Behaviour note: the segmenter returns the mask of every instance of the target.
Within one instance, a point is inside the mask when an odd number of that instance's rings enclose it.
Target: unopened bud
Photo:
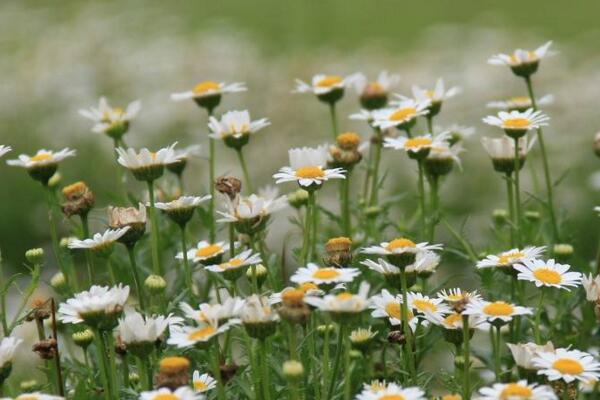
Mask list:
[[[54,188],[61,184],[62,179],[62,175],[58,172],[55,172],[50,178],[48,182],[48,186],[52,188]]]
[[[307,191],[306,191],[302,189],[299,189],[287,195],[287,199],[290,205],[295,208],[298,209],[307,204],[309,196]]]
[[[92,342],[94,339],[94,334],[92,330],[88,329],[82,331],[73,333],[72,338],[74,342],[77,346],[81,347],[84,349],[88,347]]]
[[[66,288],[67,287],[67,283],[65,275],[61,272],[57,272],[59,273],[54,274],[51,279],[50,282],[51,286],[58,292],[60,292]]]
[[[165,279],[158,275],[149,275],[145,280],[144,284],[148,291],[152,294],[162,294],[165,290],[167,286]]]
[[[34,265],[42,264],[44,259],[44,250],[41,248],[34,248],[26,251],[25,256],[25,257],[29,262],[30,263]]]
[[[284,377],[289,380],[297,380],[301,378],[304,374],[304,369],[302,363],[298,361],[294,360],[288,360],[283,363],[282,370]]]
[[[268,270],[265,266],[261,264],[257,264],[248,268],[246,271],[246,275],[249,280],[252,281],[254,275],[255,276],[256,276],[257,283],[260,287],[263,284],[266,279],[268,274]]]
[[[537,222],[540,220],[541,216],[541,214],[537,211],[533,211],[529,210],[531,211],[526,211],[524,215],[527,220],[531,222]]]
[[[509,213],[504,209],[494,209],[492,215],[494,221],[496,225],[502,226],[507,223],[507,222],[509,218]]]
[[[572,255],[574,251],[574,249],[572,245],[565,243],[559,243],[554,245],[553,249],[553,253],[558,260],[563,262],[569,259]]]

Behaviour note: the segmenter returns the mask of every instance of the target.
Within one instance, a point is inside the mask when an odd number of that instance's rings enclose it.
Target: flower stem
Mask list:
[[[247,192],[251,194],[252,192],[253,194],[253,188],[251,180],[249,175],[247,166],[243,153],[243,152],[241,148],[240,149],[236,149],[236,150],[243,173],[245,183],[247,188]]]
[[[107,350],[103,335],[103,334],[100,330],[94,329],[94,339],[96,343],[97,355],[100,360],[100,374],[103,386],[103,394],[105,399],[110,400],[112,396],[110,378],[108,370],[109,370],[107,358]]]
[[[415,362],[413,348],[413,338],[409,323],[408,317],[407,282],[405,268],[400,268],[401,288],[402,297],[403,301],[401,305],[401,314],[403,330],[406,342],[404,346],[404,351],[408,361],[408,365],[412,384],[417,385],[417,375]]]
[[[462,315],[463,327],[463,347],[464,366],[463,377],[463,396],[465,400],[470,400],[471,395],[470,388],[470,338],[469,315]]]
[[[515,222],[514,191],[511,173],[506,173],[505,177],[507,189],[507,198],[509,214],[510,243],[512,249],[515,245]]]
[[[59,242],[56,222],[55,217],[55,208],[56,198],[52,188],[45,185],[48,209],[48,217],[53,250],[59,269],[65,276],[69,284],[72,288],[76,288],[76,279],[74,275],[74,271],[68,271],[63,261]]]
[[[548,202],[548,211],[552,225],[553,239],[554,243],[560,240],[560,236],[554,208],[553,189],[552,180],[549,168],[549,164],[546,150],[544,142],[543,132],[541,127],[537,127],[537,135],[541,150],[544,174],[547,194]],[[538,110],[537,105],[530,76],[527,76],[525,79],[530,99],[534,110]]]
[[[140,376],[142,384],[142,388],[145,390],[151,390],[153,386],[152,377],[152,371],[150,367],[150,360],[146,357],[139,357],[138,360],[139,361],[138,365],[138,369],[140,373]]]
[[[336,112],[336,107],[334,102],[330,103],[330,112],[332,128],[332,137],[334,142],[336,141],[338,133],[337,119]]]
[[[545,295],[545,291],[543,287],[541,289],[541,294],[539,299],[538,306],[536,310],[534,326],[534,332],[536,343],[541,345],[542,343],[540,328],[541,322],[541,316],[543,309],[543,304]]]
[[[421,229],[422,237],[425,237],[426,229],[427,231],[426,224],[426,213],[425,196],[424,173],[424,161],[420,159],[418,162],[418,185],[420,208],[420,217]]]
[[[147,181],[148,188],[150,201],[150,206],[149,211],[151,223],[152,256],[153,268],[154,274],[162,276],[163,274],[162,266],[160,262],[159,245],[159,229],[157,219],[155,204],[154,185],[153,181]]]
[[[187,249],[185,229],[185,225],[181,225],[180,228],[183,259],[186,286],[187,286],[189,292],[190,298],[194,298],[195,296],[193,284],[193,279],[192,270],[189,264],[187,253]]]
[[[345,369],[344,376],[344,400],[351,400],[352,390],[352,376],[351,372],[350,341],[346,338],[345,342],[344,351],[344,365]]]
[[[323,384],[323,388],[322,390],[325,394],[326,386],[326,379],[329,375],[330,357],[330,332],[329,325],[327,325],[324,333],[323,346],[322,370]]]
[[[522,216],[521,211],[520,188],[520,152],[519,139],[515,137],[514,142],[514,170],[515,176],[514,180],[515,190],[515,207],[516,205],[515,221],[516,239],[517,243],[520,247],[522,246],[521,229],[521,222]]]
[[[435,236],[435,230],[437,223],[439,219],[439,177],[436,175],[432,175],[429,180],[430,186],[430,202],[432,212],[431,213],[429,231],[429,242],[434,242]]]
[[[324,394],[323,398],[326,400],[330,400],[332,398],[335,385],[337,378],[341,356],[344,351],[344,339],[346,332],[344,325],[340,324],[338,331],[338,339],[336,349],[336,355],[334,361],[333,368],[329,380],[328,390]]]
[[[128,255],[132,271],[138,299],[141,311],[145,311],[145,302],[143,290],[141,284],[141,280],[135,256],[134,245],[128,245],[127,248]]]
[[[268,363],[268,359],[269,353],[267,348],[266,339],[264,339],[259,341],[260,345],[261,361],[262,374],[263,390],[264,400],[271,400],[270,385],[269,372]]]
[[[496,327],[495,343],[493,347],[494,352],[494,356],[495,376],[496,382],[501,382],[501,373],[502,375],[501,368],[501,328],[498,324]]]
[[[352,224],[350,212],[350,203],[349,194],[351,171],[348,171],[345,179],[342,179],[340,183],[341,187],[341,200],[342,220],[342,224],[344,236],[351,238],[352,234]]]
[[[215,343],[212,347],[213,348],[212,353],[211,359],[214,377],[217,379],[217,396],[218,400],[226,400],[223,381],[220,369],[219,344]]]
[[[90,287],[95,280],[94,277],[94,271],[93,256],[90,249],[85,249],[85,257],[88,276],[88,281]],[[89,215],[85,214],[81,216],[82,227],[83,233],[83,239],[88,239],[90,236],[88,216]]]
[[[376,143],[372,146],[374,147],[374,151],[373,170],[371,182],[371,189],[369,202],[368,205],[372,207],[378,204],[379,176],[379,171],[381,159],[382,143],[383,138],[381,132],[378,128],[375,128],[375,133]]]

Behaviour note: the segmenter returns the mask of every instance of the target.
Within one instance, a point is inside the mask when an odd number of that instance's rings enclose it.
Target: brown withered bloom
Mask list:
[[[277,310],[281,318],[292,323],[305,324],[310,316],[310,308],[304,302],[305,291],[301,289],[287,288],[281,292],[282,306]]]
[[[342,267],[351,264],[352,260],[352,252],[351,248],[352,244],[352,239],[345,237],[336,237],[336,238],[329,239],[325,245],[325,250],[327,254],[323,257],[323,261],[327,266],[338,267]]]
[[[51,314],[49,307],[49,301],[39,298],[37,298],[32,301],[32,307],[30,312],[26,315],[25,319],[28,321],[42,321],[49,318]]]
[[[109,206],[108,211],[108,224],[110,228],[115,229],[123,228],[128,226],[130,228],[118,241],[129,247],[134,245],[141,238],[145,232],[146,226],[146,209],[144,205],[140,203],[139,205],[139,209],[134,207],[115,207]]]
[[[33,345],[32,350],[38,354],[42,359],[47,360],[53,359],[57,352],[57,342],[54,338],[44,339],[39,341]]]
[[[68,217],[75,215],[84,216],[88,214],[95,204],[95,196],[89,188],[83,181],[79,181],[64,187],[62,193],[66,200],[61,206],[63,213]]]
[[[175,357],[166,357],[160,360],[159,365],[159,373],[156,375],[155,382],[157,388],[166,387],[172,390],[175,390],[180,387],[188,384],[190,379],[189,374],[190,362],[187,358],[174,356]]]
[[[389,343],[394,344],[403,345],[407,342],[406,341],[404,334],[401,330],[393,330],[388,333],[387,339]]]
[[[237,364],[233,363],[229,364],[223,364],[219,366],[221,375],[221,377],[224,383],[226,383],[232,379],[235,375],[236,374],[239,367]]]
[[[329,152],[331,157],[330,166],[336,168],[343,168],[349,171],[363,158],[359,148],[361,140],[359,135],[353,132],[346,132],[337,136],[336,140],[336,144],[330,147]]]
[[[236,197],[242,190],[242,181],[232,176],[224,176],[216,179],[215,184],[215,189],[219,192],[229,197],[229,199],[233,201]]]

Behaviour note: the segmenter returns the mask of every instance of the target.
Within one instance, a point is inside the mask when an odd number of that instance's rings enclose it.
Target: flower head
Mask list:
[[[217,386],[217,381],[210,375],[206,373],[200,375],[200,371],[194,370],[192,380],[192,385],[195,392],[199,393],[203,393],[209,391],[213,389]]]
[[[182,386],[173,391],[169,388],[163,387],[157,390],[145,391],[140,393],[140,400],[202,400],[205,398],[200,394],[195,392],[190,388],[186,386]]]
[[[127,309],[123,318],[119,319],[118,329],[120,338],[127,346],[128,350],[136,351],[140,354],[151,349],[155,343],[163,334],[169,326],[175,326],[181,324],[182,318],[170,316],[145,316],[133,310]]]
[[[232,320],[220,325],[217,321],[203,322],[195,326],[186,326],[180,327],[174,325],[170,331],[170,336],[166,343],[181,348],[193,346],[198,346],[202,347],[207,345],[211,340],[229,329],[233,325],[240,321]]]
[[[404,151],[413,158],[423,158],[428,156],[433,148],[438,148],[449,147],[448,142],[450,138],[449,132],[444,132],[433,137],[429,134],[410,138],[402,136],[395,138],[385,138],[384,147],[391,148]]]
[[[181,302],[180,307],[185,316],[185,317],[200,323],[211,323],[215,321],[223,323],[230,319],[239,317],[240,312],[244,305],[244,300],[237,297],[229,297],[221,303],[212,304],[206,303],[200,304],[198,309],[195,309],[186,303]]]
[[[594,360],[594,357],[588,353],[577,350],[572,350],[561,348],[554,351],[544,352],[540,351],[532,361],[535,368],[538,369],[538,375],[545,375],[549,381],[553,381],[561,379],[568,383],[572,382],[576,380],[583,382],[600,378],[600,363]]]
[[[384,129],[395,127],[399,129],[406,129],[412,127],[416,121],[416,118],[420,116],[425,115],[429,112],[429,107],[431,103],[429,100],[423,101],[419,101],[411,99],[406,99],[399,102],[392,108],[388,108],[374,111],[372,124],[377,127]]]
[[[66,158],[71,157],[76,155],[76,151],[68,148],[65,148],[57,152],[54,152],[50,150],[40,149],[34,156],[30,156],[23,154],[19,155],[18,159],[7,160],[7,165],[25,168],[32,178],[41,182],[42,184],[47,185],[49,180],[54,174],[58,168],[58,164]]]
[[[345,77],[337,75],[332,75],[318,74],[313,76],[312,80],[310,84],[306,83],[302,80],[296,79],[296,87],[293,92],[296,93],[313,93],[320,100],[332,104],[336,102],[342,98],[346,87],[351,83],[352,79],[351,77]]]
[[[201,196],[181,196],[176,199],[169,202],[156,202],[155,207],[163,211],[175,222],[181,225],[185,225],[192,217],[195,210],[204,202],[211,199],[211,195]]]
[[[366,309],[369,304],[369,300],[367,298],[370,286],[367,282],[362,282],[359,289],[359,293],[355,294],[348,292],[343,292],[335,294],[329,294],[322,297],[323,298],[311,295],[305,296],[304,302],[315,307],[322,311],[330,313],[334,318],[341,322],[358,315],[358,314]]]
[[[263,196],[253,194],[249,196],[237,196],[232,199],[227,197],[224,202],[226,209],[225,211],[216,211],[223,217],[216,222],[234,223],[237,230],[241,233],[248,234],[252,234],[262,230],[266,225],[272,213],[282,210],[288,205],[287,197],[283,196],[272,198],[269,196]]]
[[[276,324],[279,320],[279,314],[270,306],[268,298],[255,295],[253,295],[246,299],[245,303],[240,312],[240,318],[248,334],[252,337],[260,339],[264,339],[274,333],[276,328]]]
[[[515,75],[524,77],[528,77],[537,71],[541,59],[556,54],[548,49],[552,46],[552,41],[549,41],[532,51],[531,50],[517,49],[511,54],[495,54],[488,59],[488,63],[492,65],[505,65],[510,67]]]
[[[515,144],[514,140],[506,136],[498,138],[481,137],[481,142],[484,148],[490,157],[492,161],[495,171],[502,173],[510,173],[514,172],[515,166]],[[518,167],[522,168],[524,166],[527,154],[535,143],[535,139],[528,141],[527,135],[518,139],[519,153],[520,162]]]
[[[533,103],[531,97],[527,96],[515,96],[504,100],[496,101],[492,101],[487,103],[487,107],[509,111],[513,111],[514,110],[522,112],[526,111],[528,109],[533,107]],[[554,101],[554,95],[549,94],[536,99],[535,102],[537,107],[552,104]]]
[[[238,82],[232,83],[212,81],[209,80],[200,82],[190,90],[171,94],[171,100],[178,101],[192,99],[200,106],[212,112],[216,106],[218,106],[220,102],[222,94],[229,93],[233,93],[246,91],[247,89],[244,83]]]
[[[582,284],[586,293],[586,299],[592,302],[596,302],[600,300],[600,275],[594,277],[591,273],[587,276],[583,275],[582,278]]]
[[[5,337],[0,340],[0,370],[3,370],[6,366],[11,364],[14,356],[15,351],[20,344],[21,344],[23,340],[19,338],[8,336],[10,337]]]
[[[531,260],[536,258],[542,254],[545,250],[544,246],[539,247],[529,246],[522,249],[515,248],[495,255],[488,255],[485,259],[481,260],[476,264],[477,268],[486,268],[491,267],[510,268],[518,263],[522,263],[526,260]]]
[[[152,152],[146,148],[142,148],[139,152],[132,148],[125,149],[120,147],[116,149],[118,156],[117,162],[131,171],[138,180],[147,181],[152,181],[162,176],[164,170],[164,166],[178,161],[179,159],[174,149],[177,143],[173,143],[171,146],[161,149],[156,152]]]
[[[531,309],[527,307],[518,306],[504,301],[496,301],[492,302],[484,301],[478,302],[470,302],[463,313],[465,315],[473,315],[485,318],[488,322],[493,323],[495,322],[500,323],[511,321],[513,317],[521,315],[532,315],[533,313]]]
[[[407,298],[408,308],[414,312],[414,313],[431,322],[438,322],[442,320],[446,314],[450,313],[450,308],[439,298],[431,298],[420,293],[414,292],[409,292]]]
[[[387,289],[383,289],[380,294],[375,295],[371,297],[369,307],[373,310],[371,316],[375,318],[387,318],[389,323],[393,326],[397,326],[402,324],[402,297],[400,294],[393,296]],[[419,321],[416,315],[412,311],[411,309],[407,309],[408,315],[407,313],[408,322],[411,330],[415,330]],[[427,325],[427,321],[424,321],[424,325]]]
[[[210,243],[206,241],[199,241],[196,247],[187,251],[187,255],[188,259],[195,263],[201,263],[207,265],[219,262],[223,254],[229,250],[229,245],[223,242]],[[183,259],[183,253],[178,253],[176,256],[177,259]]]
[[[60,320],[65,323],[77,324],[82,322],[92,327],[109,328],[117,324],[117,319],[121,314],[126,301],[129,295],[129,286],[123,286],[121,284],[111,287],[94,285],[89,290],[78,293],[73,297],[60,304],[58,311]]]
[[[301,284],[309,282],[318,285],[325,284],[348,283],[353,281],[360,273],[359,269],[353,268],[319,267],[317,264],[310,263],[305,267],[299,268],[290,279],[293,283]]]
[[[224,277],[229,280],[234,280],[240,277],[247,267],[258,264],[262,262],[260,254],[253,254],[252,250],[246,250],[229,259],[228,261],[217,264],[207,265],[205,268],[209,271],[223,274]]]
[[[95,122],[91,130],[96,133],[102,133],[118,140],[128,131],[131,121],[135,118],[141,109],[141,102],[138,100],[132,102],[124,109],[120,107],[111,107],[105,97],[101,97],[99,101],[98,107],[91,107],[87,109],[80,109],[79,114],[84,117]]]
[[[240,149],[248,142],[250,135],[271,124],[265,117],[259,120],[251,121],[249,112],[246,110],[242,111],[230,111],[225,113],[219,120],[211,115],[208,125],[212,132],[209,136],[213,138],[223,140],[229,146],[236,149]]]
[[[357,395],[356,400],[426,400],[425,392],[417,387],[410,387],[404,388],[394,383],[388,383],[390,384],[378,385],[366,385],[361,393]]]
[[[550,118],[541,111],[530,108],[523,112],[514,110],[509,112],[501,111],[495,116],[488,116],[483,118],[483,122],[490,125],[499,127],[503,129],[507,135],[513,138],[518,138],[524,136],[529,130],[536,129],[542,126],[547,126]]]
[[[461,88],[457,86],[452,87],[446,90],[443,78],[439,78],[436,82],[435,87],[431,89],[422,88],[415,85],[412,86],[412,95],[417,101],[430,103],[428,116],[435,116],[440,112],[442,104],[445,100],[452,98],[462,92]],[[401,96],[402,100],[407,98]]]
[[[127,233],[130,228],[129,226],[125,226],[125,227],[113,230],[114,229],[109,229],[102,233],[95,233],[92,238],[83,240],[73,239],[69,240],[68,247],[71,249],[88,249],[95,253],[103,256],[107,256],[112,252],[113,244]]]
[[[479,396],[474,397],[477,400],[558,400],[558,398],[552,389],[547,385],[530,384],[525,380],[520,380],[520,381],[508,383],[496,383],[489,387],[484,387],[479,390]]]
[[[384,107],[388,100],[388,95],[391,88],[397,84],[400,79],[398,75],[392,75],[385,71],[381,71],[375,81],[369,81],[366,76],[361,73],[353,74],[351,82],[360,98],[361,105],[368,110],[372,110]]]
[[[554,347],[552,342],[548,342],[544,345],[538,345],[534,343],[522,343],[516,344],[506,343],[509,348],[517,366],[523,368],[527,370],[534,370],[533,359],[537,356],[539,352],[554,352]]]
[[[279,172],[273,175],[277,183],[296,181],[304,190],[316,190],[326,181],[330,179],[345,179],[344,170],[340,168],[326,169],[329,154],[327,145],[323,145],[315,148],[306,147],[289,149],[289,158],[290,166],[281,168]]]
[[[578,272],[568,272],[570,265],[556,263],[554,259],[545,261],[538,259],[526,259],[512,267],[520,273],[516,276],[520,280],[525,280],[534,282],[537,287],[546,286],[569,290],[568,287],[576,287],[581,284],[582,274]]]

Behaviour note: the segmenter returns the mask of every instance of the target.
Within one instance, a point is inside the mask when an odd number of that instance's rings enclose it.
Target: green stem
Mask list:
[[[94,278],[94,272],[93,256],[90,249],[85,249],[85,258],[88,276],[88,282],[90,287],[94,283],[95,279]],[[81,216],[82,227],[83,233],[83,239],[86,239],[90,237],[89,223],[87,213]]]
[[[307,261],[311,261],[316,255],[317,235],[319,220],[319,211],[317,206],[316,191],[312,197],[312,212],[311,219],[312,217],[311,226],[311,237],[310,241],[311,245],[310,252],[310,256]]]
[[[111,383],[112,392],[115,400],[116,399],[120,398],[118,393],[119,391],[119,383],[117,377],[116,356],[114,338],[112,335],[112,331],[105,332],[106,336],[106,340],[108,351],[109,371],[109,375]]]
[[[434,133],[433,124],[433,116],[432,116],[429,114],[427,114],[426,117],[428,130],[431,135],[435,134]]]
[[[191,267],[190,267],[187,255],[187,249],[185,229],[185,225],[180,225],[181,242],[182,248],[184,269],[186,286],[189,292],[190,298],[194,298],[195,296],[193,285],[193,276]]]
[[[470,400],[471,395],[470,388],[470,338],[469,315],[462,315],[463,327],[463,343],[464,347],[463,352],[464,361],[463,382],[463,394],[464,400]]]
[[[381,132],[377,127],[375,130],[376,143],[371,145],[375,148],[374,152],[373,173],[371,183],[371,189],[369,203],[370,207],[376,206],[378,202],[379,180],[379,171],[381,159],[382,145],[382,140],[383,140]]]
[[[132,271],[138,299],[141,311],[145,311],[146,310],[145,306],[145,302],[143,290],[141,284],[141,280],[135,256],[134,245],[129,245],[131,246],[127,246],[127,250],[130,263]]]
[[[338,133],[337,119],[336,114],[336,108],[335,103],[330,103],[330,112],[332,128],[332,137],[334,142],[336,141]]]
[[[323,346],[322,370],[322,382],[323,386],[322,391],[324,395],[327,388],[326,385],[326,379],[329,375],[330,357],[330,332],[329,325],[327,325],[324,333]]]
[[[59,241],[54,209],[55,209],[55,205],[56,199],[52,188],[48,186],[45,186],[47,198],[48,212],[48,218],[49,222],[52,245],[55,256],[59,269],[65,276],[68,282],[71,287],[75,287],[75,277],[70,274],[63,262]]]
[[[107,358],[107,351],[102,332],[96,329],[94,331],[94,339],[96,343],[97,355],[99,359],[100,369],[101,369],[100,374],[103,387],[103,394],[105,399],[110,400],[112,391],[111,392],[111,387],[109,374],[108,370],[109,370]]]
[[[493,347],[494,351],[494,356],[495,376],[496,382],[501,382],[501,374],[502,376],[501,367],[502,369],[501,362],[501,327],[496,325],[495,343]]]
[[[269,354],[266,343],[266,339],[264,339],[259,341],[260,345],[261,353],[261,359],[262,377],[264,397],[265,400],[270,400],[271,398],[270,387],[269,370],[268,366]]]
[[[3,332],[4,337],[9,337],[10,333],[8,326],[6,311],[6,293],[9,288],[3,283],[7,281],[4,275],[2,255],[0,250],[0,281],[3,282],[0,286],[0,313]],[[1,390],[1,384],[0,387]]]
[[[253,188],[252,184],[245,159],[243,153],[242,149],[236,149],[236,151],[239,159],[240,165],[242,169],[244,178],[248,193],[253,193]]]
[[[211,197],[208,204],[208,210],[210,223],[209,228],[209,234],[210,242],[214,243],[216,236],[216,228],[214,215],[215,203],[215,190],[214,186],[215,174],[215,146],[214,139],[210,138],[209,139],[209,189]]]
[[[350,213],[350,203],[349,194],[351,171],[347,171],[346,178],[341,180],[340,184],[341,198],[342,222],[343,231],[345,236],[351,238],[352,234],[351,218]]]
[[[560,236],[555,212],[553,194],[553,189],[552,180],[549,168],[549,164],[544,140],[542,128],[541,127],[537,129],[537,135],[541,150],[544,174],[548,201],[548,211],[552,224],[553,240],[554,244],[560,240]],[[528,91],[534,110],[538,110],[531,79],[528,75],[525,79]]]
[[[351,400],[352,390],[352,376],[351,372],[350,341],[346,338],[344,349],[344,371],[345,369],[344,376],[344,400]]]
[[[159,237],[159,229],[156,212],[155,204],[154,185],[153,181],[147,181],[148,188],[150,201],[150,206],[149,211],[151,223],[152,256],[153,270],[154,274],[161,276],[163,276],[163,272],[160,260],[160,253],[159,246],[160,248]]]
[[[519,139],[515,137],[514,142],[514,155],[515,177],[514,181],[515,189],[515,206],[516,208],[515,219],[516,241],[520,248],[522,246],[521,227],[522,214],[521,213],[520,186],[520,158]]]
[[[444,219],[441,219],[444,225],[452,235],[462,246],[466,252],[469,258],[472,262],[476,262],[479,260],[476,254],[468,242],[454,229],[450,223]]]
[[[139,362],[138,367],[141,376],[140,376],[142,384],[142,388],[145,390],[152,390],[153,385],[152,372],[149,357],[138,357]]]
[[[401,312],[403,331],[406,341],[404,348],[405,355],[408,361],[408,365],[411,379],[413,385],[417,385],[417,375],[413,347],[413,335],[409,325],[408,312],[408,303],[407,294],[408,290],[407,285],[406,273],[404,268],[400,268],[401,288],[402,297],[403,301],[401,305]]]
[[[329,379],[329,383],[327,392],[325,392],[323,398],[329,400],[332,398],[335,385],[337,378],[339,367],[342,353],[344,352],[344,338],[346,334],[346,331],[344,326],[340,324],[338,332],[338,339],[336,349],[336,355],[334,361],[332,372]]]
[[[217,381],[217,392],[218,400],[226,400],[224,385],[220,370],[220,366],[219,347],[217,342],[212,346],[213,348],[211,359],[213,371],[214,376]]]
[[[234,223],[229,223],[229,250],[230,258],[233,258],[235,255],[235,232]]]
[[[541,316],[543,309],[543,304],[545,295],[545,291],[543,287],[541,289],[541,293],[535,315],[534,330],[535,339],[537,344],[541,345],[542,343],[540,328],[541,322]]]
[[[436,175],[431,175],[429,180],[430,186],[430,195],[431,211],[429,233],[429,242],[434,242],[435,236],[435,230],[437,223],[439,219],[439,177]]]
[[[252,378],[253,385],[254,391],[254,399],[259,400],[261,397],[261,391],[260,382],[256,365],[256,361],[255,359],[251,341],[249,336],[247,334],[243,334],[244,342],[246,348],[246,352],[250,366],[250,370]]]
[[[505,177],[507,188],[507,198],[509,214],[510,243],[512,249],[515,245],[515,215],[513,193],[514,189],[510,171]]]
[[[424,173],[424,161],[420,159],[418,162],[418,185],[420,208],[420,215],[421,231],[422,237],[425,237],[425,233],[427,229],[426,226],[426,213],[425,196]]]

